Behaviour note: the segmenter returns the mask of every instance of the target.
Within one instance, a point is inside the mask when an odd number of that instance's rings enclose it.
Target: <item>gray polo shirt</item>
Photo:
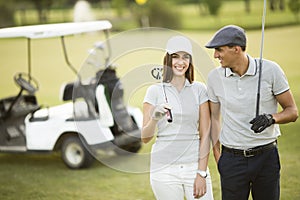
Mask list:
[[[258,82],[259,71],[259,59],[254,59],[248,55],[249,65],[247,72],[241,77],[237,74],[233,73],[230,68],[219,67],[211,71],[208,76],[208,90],[209,100],[215,103],[220,103],[222,119],[222,126],[220,136],[220,143],[228,147],[240,149],[245,149],[269,143],[275,140],[280,134],[280,130],[278,124],[272,125],[259,134],[255,134],[250,128],[252,124],[248,123],[255,117]],[[260,99],[260,114],[264,113],[269,114],[276,113],[278,108],[278,103],[275,98],[275,96],[289,90],[288,80],[279,65],[274,62],[267,60],[263,60]]]
[[[199,140],[198,128],[199,124],[199,106],[203,103],[208,101],[206,86],[202,83],[198,82],[193,82],[191,85],[187,79],[185,85],[179,93],[171,83],[161,83],[150,86],[147,90],[144,101],[153,105],[159,105],[165,103],[165,99],[163,91],[163,86],[168,100],[168,104],[172,107],[173,123],[168,123],[165,117],[158,121],[158,131],[156,140],[152,147],[151,158],[151,168],[154,170],[169,164],[176,163],[185,163],[198,162]]]

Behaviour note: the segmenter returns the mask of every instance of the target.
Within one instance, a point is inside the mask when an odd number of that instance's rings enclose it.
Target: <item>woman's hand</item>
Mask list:
[[[194,198],[199,198],[206,194],[206,179],[202,177],[198,174],[197,173],[194,183],[194,194],[193,192]]]
[[[157,120],[157,121],[164,117],[168,111],[167,109],[171,109],[169,105],[165,104],[161,104],[156,106],[155,107],[152,114],[152,119]]]

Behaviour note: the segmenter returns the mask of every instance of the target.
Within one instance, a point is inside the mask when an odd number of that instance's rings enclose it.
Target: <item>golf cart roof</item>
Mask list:
[[[0,29],[0,38],[8,38],[23,37],[32,39],[58,37],[63,36],[83,33],[110,29],[112,26],[110,22],[106,20],[99,20],[101,21],[79,22],[62,23],[52,24],[35,25],[27,26],[14,27],[8,28],[4,28]]]

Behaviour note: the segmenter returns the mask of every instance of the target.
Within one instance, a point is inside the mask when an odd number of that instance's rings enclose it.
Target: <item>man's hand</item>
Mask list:
[[[252,124],[251,128],[255,133],[259,133],[266,129],[268,127],[275,123],[275,120],[274,120],[272,115],[270,114],[264,114],[260,115],[256,117],[250,121],[250,124]]]

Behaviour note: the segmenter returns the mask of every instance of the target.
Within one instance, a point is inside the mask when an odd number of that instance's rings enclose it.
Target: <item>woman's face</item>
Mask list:
[[[172,65],[173,75],[176,76],[185,76],[186,71],[188,70],[191,59],[190,55],[188,53],[184,52],[180,51],[182,52],[178,52],[174,53],[171,55],[172,59]]]

